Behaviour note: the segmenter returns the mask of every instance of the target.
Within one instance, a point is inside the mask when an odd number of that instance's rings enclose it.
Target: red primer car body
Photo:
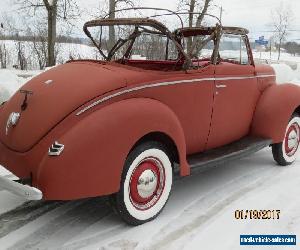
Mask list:
[[[21,88],[34,92],[28,98],[28,107],[22,112],[21,105],[24,100],[24,93],[17,92],[0,110],[0,163],[22,179],[30,178],[33,186],[41,190],[45,200],[68,200],[112,194],[119,191],[124,163],[129,153],[138,142],[146,138],[159,138],[173,146],[179,165],[181,177],[190,175],[190,167],[186,156],[227,145],[248,135],[271,139],[273,144],[282,142],[285,134],[285,129],[293,112],[300,107],[300,88],[290,84],[277,85],[275,73],[271,67],[264,65],[254,65],[248,40],[250,64],[244,65],[224,61],[196,69],[192,67],[184,70],[166,70],[176,66],[176,61],[155,61],[127,60],[125,65],[115,62],[93,61],[74,61],[55,67],[32,79]],[[6,134],[7,119],[12,112],[21,112],[19,123]],[[49,156],[48,150],[55,140],[65,145],[63,153],[57,157]]]

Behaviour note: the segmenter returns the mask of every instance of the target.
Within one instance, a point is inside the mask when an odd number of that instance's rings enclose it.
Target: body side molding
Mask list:
[[[129,93],[149,88],[153,88],[181,84],[187,84],[200,82],[207,81],[217,81],[238,80],[251,79],[260,78],[275,77],[275,75],[272,75],[260,74],[256,76],[232,77],[224,77],[214,78],[216,77],[208,78],[203,78],[186,80],[182,80],[167,82],[156,83],[144,85],[139,86],[123,90],[107,96],[100,99],[87,106],[76,113],[76,116],[78,116],[98,105],[113,98]]]

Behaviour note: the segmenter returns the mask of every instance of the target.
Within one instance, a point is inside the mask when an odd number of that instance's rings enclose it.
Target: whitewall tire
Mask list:
[[[295,113],[290,120],[286,130],[283,142],[281,143],[276,144],[272,145],[272,151],[274,159],[279,165],[284,166],[290,165],[296,160],[298,155],[299,155],[300,149],[300,117],[299,115]]]
[[[155,142],[146,142],[133,149],[127,158],[122,176],[120,191],[112,197],[113,205],[115,209],[122,218],[123,220],[132,225],[139,225],[152,220],[159,215],[167,202],[171,191],[173,178],[172,162],[168,154],[168,150],[161,143]]]

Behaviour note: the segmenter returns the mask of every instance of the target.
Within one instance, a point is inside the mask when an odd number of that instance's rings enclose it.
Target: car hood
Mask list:
[[[26,94],[19,91],[6,103],[1,107],[0,118],[0,136],[1,142],[14,151],[25,152],[29,150],[53,128],[57,124],[73,111],[88,101],[98,96],[113,90],[121,88],[126,86],[126,80],[121,73],[116,74],[117,69],[100,63],[84,62],[74,62],[55,67],[37,76],[24,85],[21,90],[31,91],[33,93],[28,95],[27,103],[27,107],[23,112],[20,107],[24,101]],[[9,117],[13,112],[20,113],[20,118],[16,126],[9,128],[6,133],[6,128]]]

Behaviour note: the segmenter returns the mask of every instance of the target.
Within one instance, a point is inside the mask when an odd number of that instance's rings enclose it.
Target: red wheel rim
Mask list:
[[[290,157],[294,156],[297,151],[298,151],[300,139],[300,127],[298,123],[293,123],[288,129],[285,138],[284,143],[285,151],[286,155]]]
[[[154,206],[158,201],[164,189],[165,183],[165,173],[164,169],[162,165],[158,160],[154,159],[146,159],[140,163],[134,170],[131,176],[129,189],[131,204],[132,202],[133,206],[140,210],[146,210]]]

